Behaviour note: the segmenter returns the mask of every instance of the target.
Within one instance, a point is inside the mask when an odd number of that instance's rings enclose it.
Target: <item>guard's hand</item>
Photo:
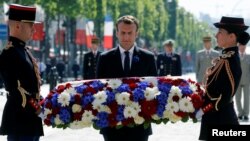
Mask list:
[[[43,121],[45,118],[45,116],[43,112],[41,112],[38,114],[38,118],[39,116]]]
[[[198,118],[198,120],[201,119],[204,113],[202,109],[199,109],[196,114],[195,116],[197,120]]]

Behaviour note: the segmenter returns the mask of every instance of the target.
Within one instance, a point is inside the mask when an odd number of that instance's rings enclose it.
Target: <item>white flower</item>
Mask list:
[[[54,119],[55,126],[56,125],[64,124],[63,123],[63,121],[61,121],[59,116],[58,113]]]
[[[169,120],[174,123],[181,120],[182,118],[178,116],[173,113],[170,113],[169,116]]]
[[[73,104],[72,108],[72,112],[75,113],[76,113],[80,112],[82,108],[81,105],[77,104]]]
[[[169,102],[166,106],[166,111],[168,111],[172,113],[174,112],[178,112],[179,110],[179,106],[177,102]]]
[[[128,105],[130,105],[130,107],[134,108],[137,113],[141,112],[141,105],[137,102],[132,102]]]
[[[69,128],[74,129],[79,129],[83,128],[82,125],[81,121],[72,121],[74,122],[70,123]]]
[[[115,97],[118,104],[121,105],[127,105],[129,103],[130,99],[130,94],[126,92],[121,92],[123,93],[118,94],[120,93],[116,94],[116,97]]]
[[[68,93],[64,91],[64,93],[63,91],[60,95],[59,93],[58,99],[58,103],[60,103],[62,107],[68,106],[70,101],[70,97],[69,93]]]
[[[152,86],[157,86],[158,82],[157,78],[155,77],[145,77],[140,79],[142,80],[140,81],[145,81],[146,82],[151,83],[154,85]]]
[[[157,87],[149,88],[148,86],[144,92],[144,95],[147,101],[153,100],[156,96],[160,94],[160,93]]]
[[[119,79],[110,79],[108,82],[108,86],[109,86],[113,89],[115,89],[119,87],[122,83],[123,82]]]
[[[191,83],[189,83],[189,86],[193,93],[196,92],[197,88],[197,86],[195,84]]]
[[[73,95],[77,94],[76,90],[72,87],[69,88],[65,90],[64,91],[69,94]]]
[[[134,119],[134,122],[137,124],[141,124],[146,120],[144,118],[140,116],[136,116]]]
[[[157,114],[153,114],[155,115],[152,115],[152,119],[157,120],[161,119],[160,118]]]
[[[44,108],[44,116],[48,116],[47,115],[52,113],[52,110],[48,109],[49,108]]]
[[[173,101],[173,97],[177,97],[176,96],[180,99],[182,96],[181,90],[177,87],[176,86],[172,86],[170,91],[168,99],[168,103]]]
[[[99,112],[104,112],[111,113],[111,110],[108,106],[104,105],[93,105],[93,107],[92,105],[93,109],[97,110]]]
[[[100,91],[92,96],[94,96],[94,101],[91,103],[94,105],[99,105],[105,102],[106,102],[107,97],[108,97],[105,91]]]
[[[136,117],[138,115],[134,108],[129,106],[126,106],[124,109],[124,113],[123,111],[124,115],[125,118],[129,118]]]
[[[85,124],[92,124],[92,120],[96,118],[95,117],[92,113],[92,111],[86,110],[85,110],[82,116],[82,120],[84,123]]]
[[[179,104],[180,110],[184,112],[194,112],[195,110],[191,101],[189,97],[185,97],[181,99],[180,98]]]

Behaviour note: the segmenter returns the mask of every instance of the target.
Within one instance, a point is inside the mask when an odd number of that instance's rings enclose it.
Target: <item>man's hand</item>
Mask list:
[[[196,114],[195,116],[197,120],[198,118],[198,120],[201,119],[204,113],[202,109],[199,109]]]

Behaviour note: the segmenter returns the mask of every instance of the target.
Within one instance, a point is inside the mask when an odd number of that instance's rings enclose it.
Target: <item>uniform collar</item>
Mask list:
[[[238,48],[239,47],[236,46],[232,47],[226,48],[222,50],[222,54],[225,54],[231,51],[238,52]]]
[[[27,44],[23,41],[15,37],[11,36],[9,38],[9,42],[12,42],[12,45],[16,47],[23,47],[23,49],[26,45]]]

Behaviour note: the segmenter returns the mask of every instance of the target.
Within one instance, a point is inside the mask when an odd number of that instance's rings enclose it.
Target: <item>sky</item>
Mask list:
[[[245,18],[250,18],[250,1],[248,0],[178,0],[179,2],[179,6],[183,7],[188,11],[189,11],[195,15],[197,17],[199,17],[200,14],[198,13],[203,13],[211,15],[209,16],[211,17],[219,19],[222,17],[220,16],[237,16]]]

